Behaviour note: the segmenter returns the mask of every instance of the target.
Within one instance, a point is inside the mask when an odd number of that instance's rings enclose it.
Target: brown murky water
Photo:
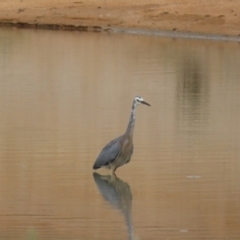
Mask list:
[[[238,43],[173,39],[145,36],[1,29],[0,34],[0,239],[139,239],[240,239],[240,53],[240,47]],[[111,182],[105,169],[93,174],[92,166],[98,153],[107,142],[124,132],[128,122],[132,100],[135,95],[141,95],[152,107],[138,106],[134,139],[135,149],[131,162],[127,165],[117,170],[117,179]]]

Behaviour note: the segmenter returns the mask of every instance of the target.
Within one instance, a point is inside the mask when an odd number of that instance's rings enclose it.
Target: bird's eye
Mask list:
[[[144,100],[142,98],[138,97],[135,98],[136,102],[140,103]]]

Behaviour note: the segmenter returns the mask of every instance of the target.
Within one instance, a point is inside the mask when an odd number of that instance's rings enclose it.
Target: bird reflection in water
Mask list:
[[[132,204],[132,195],[130,187],[127,183],[123,181],[114,174],[113,176],[109,175],[101,175],[95,172],[93,174],[94,179],[99,191],[103,197],[105,201],[111,204],[114,208],[118,210],[124,215],[125,221],[127,226],[129,239],[134,240],[139,240],[139,238],[138,237],[134,235],[131,212]]]

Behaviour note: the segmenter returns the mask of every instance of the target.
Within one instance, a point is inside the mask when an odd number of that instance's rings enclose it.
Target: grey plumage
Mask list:
[[[120,143],[122,136],[120,136],[115,139],[111,141],[104,147],[96,160],[95,165],[94,163],[93,169],[97,169],[103,166],[107,166],[108,164],[113,162],[117,157],[121,151]]]
[[[144,101],[142,97],[136,96],[133,101],[131,113],[128,125],[125,133],[117,138],[116,138],[108,143],[102,150],[96,160],[93,166],[95,170],[99,168],[104,167],[111,169],[113,174],[115,172],[117,168],[129,162],[131,159],[132,154],[134,149],[133,142],[133,136],[135,121],[135,114],[136,108],[138,104],[144,104],[149,106],[151,105]]]

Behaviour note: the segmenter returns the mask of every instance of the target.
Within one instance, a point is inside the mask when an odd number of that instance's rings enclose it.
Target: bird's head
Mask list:
[[[140,104],[144,104],[148,106],[151,106],[149,103],[145,102],[143,98],[139,96],[136,96],[134,100],[137,105]]]

